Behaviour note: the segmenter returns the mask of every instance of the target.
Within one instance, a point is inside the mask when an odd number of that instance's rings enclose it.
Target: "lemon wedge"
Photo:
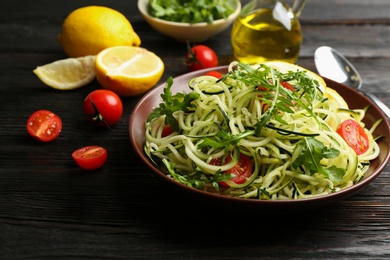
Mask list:
[[[131,46],[116,46],[105,49],[96,56],[95,65],[96,76],[99,83],[106,89],[108,89],[116,93],[121,96],[136,96],[145,93],[155,85],[160,79],[164,71],[164,63],[157,55],[144,48]]]
[[[42,66],[39,66],[33,71],[43,83],[55,89],[62,90],[70,90],[78,88],[83,86],[91,82],[95,77],[95,73],[94,66],[95,56],[91,55],[92,56],[88,56],[77,58],[69,58],[61,60],[56,61]]]

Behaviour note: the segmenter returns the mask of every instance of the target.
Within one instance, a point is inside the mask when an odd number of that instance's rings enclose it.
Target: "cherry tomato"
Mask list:
[[[62,122],[59,116],[50,111],[46,110],[39,110],[31,114],[27,121],[27,130],[30,135],[36,139],[44,142],[48,142],[54,140],[60,133],[62,129]]]
[[[169,125],[165,125],[162,131],[161,137],[165,137],[173,133],[174,132],[171,126]]]
[[[187,65],[189,70],[191,71],[202,70],[200,69],[210,68],[218,66],[218,58],[216,54],[212,49],[207,46],[203,45],[197,45],[195,46],[189,49],[189,50],[186,57],[187,59]]]
[[[341,123],[337,130],[337,132],[356,153],[358,155],[362,154],[368,150],[369,146],[369,140],[367,135],[363,128],[359,123],[352,119],[348,119]]]
[[[100,168],[106,162],[107,158],[107,152],[105,148],[98,146],[88,146],[78,149],[72,153],[72,156],[76,163],[82,168],[86,170],[94,170]]]
[[[223,77],[223,76],[220,72],[216,71],[210,71],[208,72],[204,75],[211,76],[212,76],[219,79]]]
[[[100,126],[105,126],[110,127],[117,123],[121,117],[123,112],[123,106],[121,100],[117,94],[109,90],[98,89],[94,91],[87,95],[84,101],[83,108],[83,113],[87,116],[88,120],[95,123]]]
[[[281,81],[280,84],[286,89],[291,90],[289,91],[294,91],[295,89],[292,85],[287,82]]]
[[[241,184],[245,182],[250,176],[252,173],[252,163],[249,157],[243,154],[240,154],[240,159],[238,163],[235,166],[228,170],[223,173],[226,174],[233,174],[235,177],[232,178],[231,181],[237,184]],[[215,165],[221,165],[221,158],[217,158],[210,161],[210,164]],[[225,187],[229,187],[229,185],[225,182],[219,182],[220,185]],[[225,160],[227,164],[228,164],[231,160],[230,156],[227,156]]]

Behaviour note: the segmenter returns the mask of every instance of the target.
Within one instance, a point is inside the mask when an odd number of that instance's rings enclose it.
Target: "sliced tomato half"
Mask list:
[[[27,121],[27,125],[26,125],[28,133],[34,138],[43,142],[48,142],[54,140],[60,133],[62,129],[62,122],[59,116],[50,111],[46,110],[39,110],[31,114]]]
[[[230,180],[233,182],[237,184],[241,184],[243,183],[251,176],[252,172],[252,163],[249,157],[243,154],[240,154],[240,159],[236,165],[230,169],[222,173],[227,174],[231,174],[235,176]],[[215,165],[221,165],[222,161],[221,157],[210,161],[210,164]],[[225,187],[229,187],[229,185],[225,182],[219,182],[220,185]],[[232,157],[228,156],[227,156],[225,160],[226,164],[230,162]]]
[[[369,146],[369,139],[364,129],[358,122],[353,119],[347,119],[341,123],[337,130],[337,132],[356,153],[358,155],[360,155],[364,153],[368,150]]]
[[[82,168],[86,170],[94,170],[99,168],[103,166],[107,159],[107,152],[105,148],[98,146],[88,146],[78,149],[72,153],[72,156],[76,163]]]

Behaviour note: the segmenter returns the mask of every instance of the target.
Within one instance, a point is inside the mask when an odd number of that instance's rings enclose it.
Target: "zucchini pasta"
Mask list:
[[[365,108],[354,110],[349,109],[343,98],[335,91],[327,87],[323,79],[311,72],[295,65],[278,62],[250,65],[235,62],[230,64],[228,72],[219,78],[206,75],[193,78],[188,82],[191,92],[171,94],[172,77],[168,80],[162,95],[163,102],[153,110],[146,122],[146,126],[144,151],[153,162],[166,174],[177,181],[194,188],[227,196],[251,199],[270,200],[297,199],[323,195],[335,192],[350,186],[362,179],[372,160],[378,156],[379,148],[372,134],[379,122],[367,130],[362,120],[365,114]]]

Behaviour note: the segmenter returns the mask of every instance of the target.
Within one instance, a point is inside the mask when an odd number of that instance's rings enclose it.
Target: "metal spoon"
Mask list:
[[[314,56],[315,60],[315,65],[319,74],[324,77],[331,79],[339,83],[342,83],[355,89],[369,98],[385,113],[388,118],[390,118],[390,109],[380,100],[373,94],[364,92],[360,90],[362,83],[362,79],[360,75],[354,66],[340,53],[334,49],[326,46],[323,46],[316,49]]]

